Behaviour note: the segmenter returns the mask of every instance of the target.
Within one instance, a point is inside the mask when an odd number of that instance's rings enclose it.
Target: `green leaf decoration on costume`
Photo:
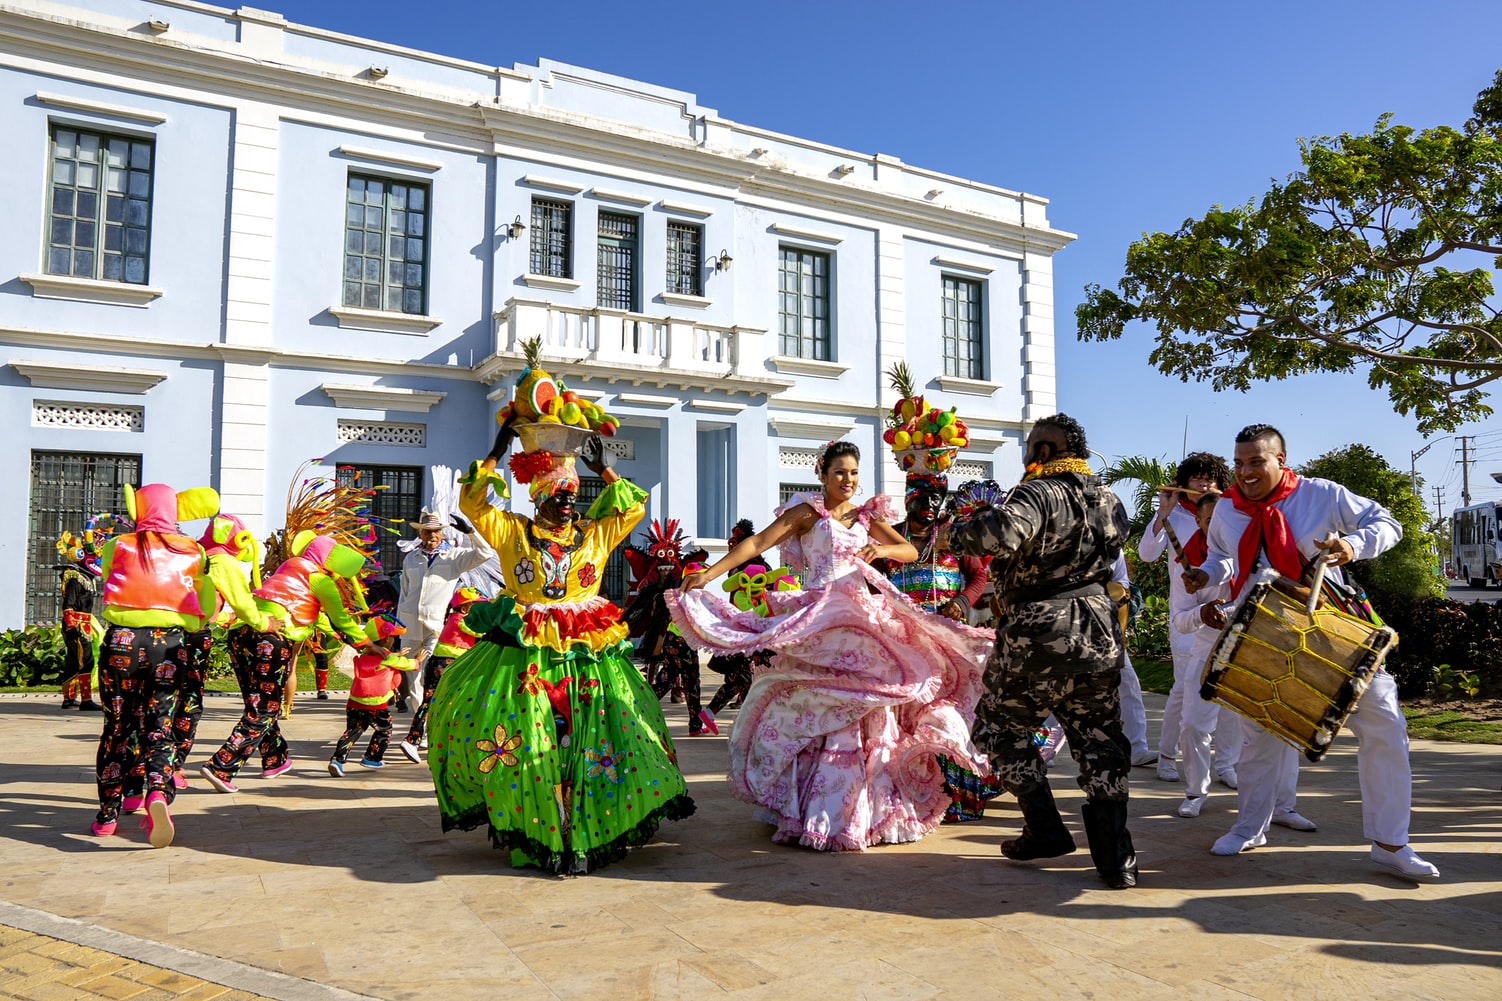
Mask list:
[[[503,594],[488,602],[476,603],[465,615],[463,621],[465,628],[491,642],[504,646],[521,646],[523,622],[513,597]]]
[[[493,488],[498,497],[510,498],[509,490],[503,477],[492,470],[485,470],[478,460],[471,462],[465,474],[457,480],[467,495],[476,490],[482,498],[486,487]]]

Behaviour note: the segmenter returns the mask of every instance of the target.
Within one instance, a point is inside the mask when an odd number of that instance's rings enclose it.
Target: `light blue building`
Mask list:
[[[73,0],[0,7],[0,134],[7,136],[0,207],[8,238],[0,244],[0,418],[8,429],[0,507],[17,514],[0,526],[0,626],[55,618],[54,539],[95,511],[115,507],[125,481],[215,486],[226,508],[262,531],[280,527],[289,480],[312,457],[391,486],[380,498],[388,516],[414,516],[428,496],[430,464],[462,465],[487,451],[528,337],[542,336],[550,371],[621,419],[616,468],[651,492],[651,515],[672,517],[712,549],[739,516],[763,526],[782,496],[813,482],[812,457],[827,439],[846,436],[862,446],[869,488],[901,493],[901,478],[879,438],[893,395],[882,372],[905,359],[932,402],[958,406],[974,434],[951,478],[1016,478],[1026,428],[1055,409],[1052,254],[1074,238],[1049,226],[1043,199],[722,119],[693,95],[554,62],[500,69],[288,23],[274,12],[173,0]]]

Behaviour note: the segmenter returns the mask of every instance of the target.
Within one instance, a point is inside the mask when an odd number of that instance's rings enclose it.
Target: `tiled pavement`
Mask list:
[[[287,728],[299,767],[274,781],[248,774],[235,796],[216,795],[198,780],[177,800],[178,842],[155,852],[134,828],[102,841],[86,833],[94,809],[91,762],[99,717],[59,712],[54,698],[0,697],[0,997],[49,998],[396,999],[801,999],[1139,998],[1478,999],[1502,996],[1502,747],[1415,742],[1415,847],[1444,871],[1441,882],[1414,886],[1366,862],[1351,738],[1343,736],[1325,762],[1302,770],[1300,810],[1321,824],[1313,835],[1275,829],[1269,847],[1226,860],[1209,855],[1209,844],[1228,827],[1235,795],[1219,787],[1197,821],[1173,816],[1181,791],[1136,768],[1131,813],[1143,874],[1137,891],[1102,889],[1084,851],[1046,863],[1017,865],[1000,859],[996,844],[1018,827],[1017,812],[1005,801],[978,824],[947,826],[919,843],[838,856],[776,846],[725,789],[723,738],[687,738],[683,707],[667,707],[698,811],[689,821],[664,825],[656,842],[592,876],[564,880],[509,868],[480,832],[441,834],[425,770],[391,754],[389,768],[331,779],[322,768],[342,723],[342,702],[301,701]],[[238,715],[235,699],[211,699],[201,731],[206,755]],[[1068,762],[1053,772],[1056,792],[1078,835],[1078,794]]]

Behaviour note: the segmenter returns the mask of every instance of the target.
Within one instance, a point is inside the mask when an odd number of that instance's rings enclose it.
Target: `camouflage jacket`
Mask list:
[[[1124,506],[1112,491],[1092,477],[1065,472],[1020,483],[1001,505],[975,518],[953,524],[948,532],[951,551],[966,555],[994,557],[991,567],[1006,607],[997,627],[997,657],[1005,657],[1011,670],[1031,675],[1083,673],[1117,668],[1122,654],[1122,639],[1112,599],[1106,595],[1105,584],[1112,577],[1112,565],[1125,543],[1130,528]]]

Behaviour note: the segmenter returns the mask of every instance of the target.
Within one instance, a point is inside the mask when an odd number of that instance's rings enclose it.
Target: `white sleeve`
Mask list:
[[[1333,504],[1333,521],[1345,540],[1353,547],[1355,560],[1371,559],[1392,548],[1402,539],[1401,526],[1386,508],[1374,501],[1356,494],[1342,486],[1331,483],[1334,489]]]
[[[1209,576],[1209,586],[1218,585],[1231,581],[1240,536],[1232,531],[1227,519],[1221,516],[1221,504],[1217,504],[1206,536],[1207,556],[1199,568]]]
[[[1138,556],[1145,563],[1153,563],[1162,555],[1168,544],[1167,532],[1162,530],[1156,533],[1145,531],[1139,543],[1138,550]]]

